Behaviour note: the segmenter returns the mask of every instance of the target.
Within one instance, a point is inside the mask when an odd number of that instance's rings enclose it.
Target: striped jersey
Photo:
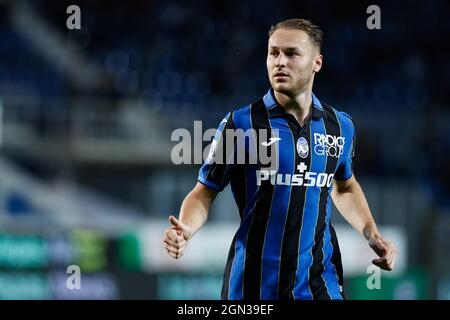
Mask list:
[[[241,217],[240,225],[232,241],[224,274],[221,299],[343,299],[343,286],[341,257],[336,234],[330,222],[332,180],[348,180],[352,175],[352,158],[354,151],[355,131],[352,119],[345,112],[340,112],[320,101],[312,93],[312,105],[304,126],[300,125],[293,115],[289,114],[276,101],[271,88],[263,98],[252,104],[228,113],[220,124],[212,143],[209,155],[200,169],[198,181],[211,189],[221,192],[229,183]]]

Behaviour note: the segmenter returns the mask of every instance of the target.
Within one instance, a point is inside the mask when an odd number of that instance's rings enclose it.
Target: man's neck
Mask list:
[[[311,110],[310,110],[312,102],[312,90],[313,89],[309,88],[292,97],[274,90],[274,95],[278,103],[284,108],[286,112],[293,115],[297,120],[301,126],[303,126],[307,117],[310,114]]]

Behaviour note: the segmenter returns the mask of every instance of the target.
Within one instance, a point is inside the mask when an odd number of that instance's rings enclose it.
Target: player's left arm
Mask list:
[[[383,238],[377,227],[370,210],[362,189],[353,174],[350,178],[344,181],[337,180],[333,179],[333,187],[331,195],[333,201],[337,209],[342,215],[352,226],[355,229],[362,234],[368,241],[369,246],[376,252],[379,257],[371,262],[385,270],[394,270],[395,262],[397,251],[393,244]]]

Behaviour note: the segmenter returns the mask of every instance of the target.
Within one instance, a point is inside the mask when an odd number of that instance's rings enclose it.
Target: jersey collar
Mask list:
[[[264,104],[269,113],[270,117],[273,117],[285,115],[286,113],[283,107],[278,104],[274,96],[272,87],[271,87],[263,98]],[[312,112],[312,116],[316,118],[326,117],[324,109],[321,103],[317,97],[312,92],[312,104],[313,108]]]

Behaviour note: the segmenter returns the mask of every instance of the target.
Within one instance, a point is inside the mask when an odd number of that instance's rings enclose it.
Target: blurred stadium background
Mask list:
[[[177,128],[193,129],[193,120],[203,120],[203,129],[215,127],[229,110],[256,100],[269,88],[265,66],[267,32],[271,24],[292,17],[310,18],[325,30],[324,67],[316,78],[315,91],[322,99],[352,115],[357,125],[358,139],[355,169],[381,230],[398,246],[400,252],[396,273],[382,272],[381,290],[369,290],[366,285],[368,268],[373,255],[359,235],[335,212],[334,218],[343,253],[347,295],[351,299],[450,299],[450,96],[449,3],[445,1],[395,1],[346,5],[336,1],[160,1],[1,1],[0,8],[0,299],[219,299],[223,271],[228,250],[239,216],[230,191],[226,190],[217,198],[207,226],[195,237],[182,260],[173,261],[165,255],[161,242],[169,214],[176,214],[185,195],[196,183],[198,165],[173,165],[170,159],[172,131]],[[66,289],[66,267],[73,264],[81,267],[81,290]],[[368,31],[366,7],[375,3],[381,7],[381,30]],[[68,30],[66,9],[71,3],[81,7],[81,30]]]

